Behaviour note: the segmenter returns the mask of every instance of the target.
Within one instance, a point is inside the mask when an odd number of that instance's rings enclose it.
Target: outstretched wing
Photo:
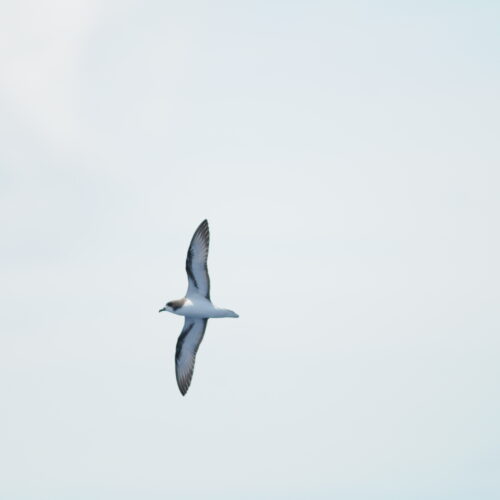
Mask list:
[[[188,252],[186,262],[186,269],[188,277],[188,284],[187,297],[194,294],[200,294],[210,300],[210,281],[207,266],[207,261],[209,246],[209,229],[207,220],[204,220],[199,226],[193,235]]]
[[[176,375],[178,386],[182,395],[185,395],[190,385],[194,369],[196,354],[205,332],[207,322],[207,318],[192,318],[186,317],[183,329],[179,337],[177,342],[175,359],[176,371]]]

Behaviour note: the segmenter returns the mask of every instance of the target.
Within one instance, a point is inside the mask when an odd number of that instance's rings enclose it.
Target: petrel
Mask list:
[[[182,395],[186,394],[191,382],[197,352],[204,335],[208,318],[240,317],[233,311],[217,307],[212,304],[210,297],[210,281],[207,266],[207,261],[209,246],[209,227],[206,219],[198,227],[193,236],[188,250],[186,262],[186,270],[188,278],[188,289],[185,297],[168,302],[159,312],[166,311],[185,317],[184,325],[176,345],[175,363],[177,383]]]

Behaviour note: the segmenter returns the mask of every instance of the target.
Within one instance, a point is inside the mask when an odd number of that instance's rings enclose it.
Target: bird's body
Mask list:
[[[194,318],[220,318],[229,317],[238,318],[237,314],[230,310],[217,307],[213,305],[211,301],[200,295],[193,295],[184,298],[169,302],[168,304],[175,304],[170,312],[182,316]]]
[[[184,327],[178,339],[175,358],[176,362],[176,376],[181,395],[185,395],[189,387],[194,369],[195,357],[204,335],[207,321],[211,318],[238,317],[236,313],[230,310],[216,307],[212,304],[210,297],[210,281],[208,273],[207,264],[209,241],[208,221],[204,220],[194,233],[188,252],[186,263],[186,269],[188,277],[188,290],[184,298],[168,302],[159,312],[166,311],[185,317]]]

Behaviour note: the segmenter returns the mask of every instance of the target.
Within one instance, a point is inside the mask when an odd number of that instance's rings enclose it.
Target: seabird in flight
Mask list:
[[[193,236],[188,251],[186,263],[186,269],[188,277],[188,289],[185,297],[180,299],[168,302],[159,312],[166,311],[185,317],[184,325],[177,342],[175,358],[176,376],[181,395],[185,395],[190,385],[193,373],[196,355],[205,332],[207,322],[209,318],[240,317],[236,313],[230,310],[216,307],[212,304],[210,297],[210,281],[207,266],[207,261],[209,246],[209,229],[207,220],[204,220],[198,227]]]

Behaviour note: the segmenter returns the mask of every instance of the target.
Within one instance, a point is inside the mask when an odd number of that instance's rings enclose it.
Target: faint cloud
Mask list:
[[[95,21],[98,10],[98,2],[84,0],[41,2],[32,0],[24,0],[3,5],[0,21],[0,62],[3,69],[0,79],[0,100],[13,111],[31,128],[35,128],[50,141],[56,143],[61,147],[73,145],[78,136],[78,124],[75,118],[75,95],[78,91],[77,62],[84,42]]]

